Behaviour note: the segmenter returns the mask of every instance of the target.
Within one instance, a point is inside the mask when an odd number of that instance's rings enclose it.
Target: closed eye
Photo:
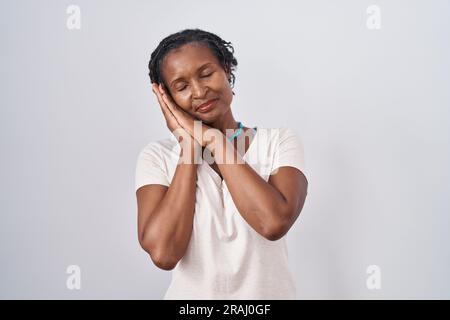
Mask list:
[[[214,72],[211,72],[211,73],[201,76],[201,78],[206,78],[211,76]],[[182,88],[176,90],[179,92],[184,90],[187,86],[183,86]]]

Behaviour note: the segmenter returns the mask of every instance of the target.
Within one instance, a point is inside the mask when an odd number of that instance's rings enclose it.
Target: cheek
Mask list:
[[[222,99],[225,105],[230,106],[232,102],[233,98],[233,96],[232,91],[230,87],[228,87],[227,91],[224,93]]]
[[[231,88],[229,84],[226,76],[225,73],[215,73],[215,76],[213,76],[212,81],[212,82],[217,89],[221,91],[226,91]]]
[[[221,93],[222,99],[225,103],[230,104],[233,99],[232,89],[230,84],[227,79],[226,76],[223,76],[220,80],[220,89],[219,89]]]
[[[173,99],[176,104],[183,109],[186,110],[190,109],[191,105],[190,96],[187,91],[186,89],[185,91],[181,92],[177,92],[172,94]]]
[[[219,94],[222,101],[226,104],[230,104],[232,100],[233,95],[232,94],[232,90],[225,73],[221,74],[217,73],[211,80],[209,83],[210,88],[215,92]]]

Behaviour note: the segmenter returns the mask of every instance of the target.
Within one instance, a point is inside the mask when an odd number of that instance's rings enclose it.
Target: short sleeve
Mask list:
[[[145,185],[152,184],[159,184],[163,185],[168,186],[170,185],[165,168],[163,158],[161,152],[158,152],[158,148],[152,142],[139,153],[136,166],[135,177],[135,192],[141,187]]]
[[[280,128],[275,138],[275,148],[273,166],[272,165],[271,175],[277,173],[278,168],[286,166],[294,167],[298,169],[307,177],[305,170],[304,150],[302,141],[298,136],[292,129],[288,128]]]

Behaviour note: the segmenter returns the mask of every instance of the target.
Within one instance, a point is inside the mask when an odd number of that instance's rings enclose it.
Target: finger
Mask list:
[[[180,126],[182,127],[190,133],[193,131],[193,120],[195,119],[170,99],[167,94],[162,94],[162,98],[166,106],[176,119]]]
[[[163,87],[162,84],[159,84],[158,88],[162,93],[161,95],[162,99],[167,107],[176,119],[179,125],[189,132],[192,132],[191,126],[193,128],[192,122],[194,118],[184,110],[176,104],[169,94],[166,94],[166,92]]]
[[[170,115],[173,119],[174,117],[176,121],[177,120],[176,116],[172,111],[170,107],[169,107],[164,99],[164,96],[160,94],[158,94],[158,98],[160,102],[161,108],[162,106],[163,111]]]
[[[161,95],[158,90],[153,90],[155,94],[156,95],[162,111],[167,120],[172,119],[178,123],[175,116],[172,113],[163,100]]]
[[[163,99],[166,103],[170,110],[175,114],[176,111],[179,111],[177,107],[176,109],[176,105],[172,98],[171,98],[169,94],[167,94],[162,85],[160,83],[158,87],[161,93],[161,95]]]
[[[154,93],[155,94],[159,104],[161,108],[164,113],[168,113],[167,112],[166,108],[164,108],[164,101],[163,103],[162,98],[158,90],[154,87],[152,88]]]
[[[169,95],[165,94],[160,95],[168,108],[176,118],[181,119],[181,118],[186,116],[185,112],[179,107],[178,106]]]
[[[158,90],[159,90],[161,94],[165,93],[165,91],[161,82],[158,86]]]
[[[174,107],[173,101],[171,101],[169,97],[165,94],[163,94],[161,95],[162,99],[173,114],[175,115],[177,111],[178,111],[176,107]]]
[[[157,86],[155,90],[154,88],[154,92],[157,97],[158,101],[160,104],[160,105],[164,112],[166,112],[171,111],[167,108],[166,104],[163,99],[161,94],[157,88],[158,88]]]

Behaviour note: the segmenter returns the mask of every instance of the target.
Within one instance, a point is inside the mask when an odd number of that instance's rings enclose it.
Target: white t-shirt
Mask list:
[[[195,211],[191,238],[186,253],[173,270],[171,283],[163,299],[296,299],[296,289],[288,263],[288,255],[285,236],[277,241],[268,240],[255,231],[243,218],[235,206],[226,184],[204,159],[198,167]],[[274,129],[258,128],[243,159],[266,181],[277,168],[287,166],[298,168],[306,177],[302,143],[298,136],[289,128],[278,128]],[[179,157],[180,147],[175,137],[149,143],[139,154],[136,169],[135,190],[146,184],[160,184],[169,186],[176,169]]]

